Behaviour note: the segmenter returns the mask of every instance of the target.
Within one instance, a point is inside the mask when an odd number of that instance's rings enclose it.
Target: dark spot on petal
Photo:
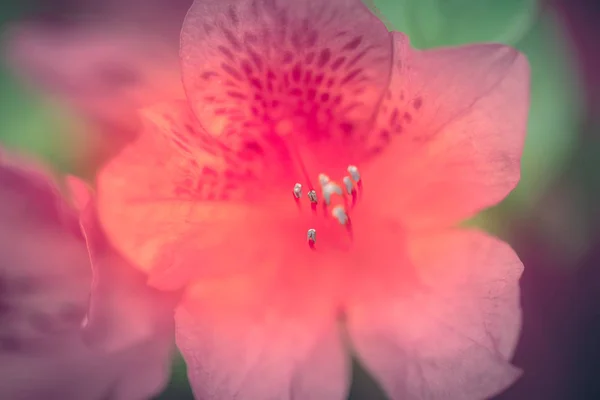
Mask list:
[[[243,100],[247,99],[247,96],[245,94],[238,92],[231,91],[227,91],[226,94],[230,97],[237,99]]]
[[[348,122],[344,122],[339,125],[339,126],[342,131],[345,135],[346,136],[350,136],[353,132],[354,128],[353,124],[352,124]]]
[[[407,112],[405,112],[403,116],[403,119],[408,123],[410,123],[412,120],[412,115]]]
[[[332,71],[335,71],[345,62],[346,58],[344,57],[339,57],[332,63],[331,67]]]
[[[263,88],[261,81],[258,79],[254,78],[250,81],[253,87],[254,86],[257,90],[262,90]]]
[[[345,76],[340,83],[342,85],[344,85],[348,83],[358,76],[362,71],[361,67],[352,71]]]
[[[391,138],[391,135],[389,130],[382,130],[380,134],[381,139],[386,143],[390,142]]]
[[[315,52],[311,52],[307,54],[305,58],[305,62],[308,66],[309,65],[314,61],[315,56]]]
[[[359,46],[362,41],[363,37],[362,36],[358,36],[350,42],[345,45],[342,49],[342,50],[346,51],[350,50],[354,50]]]
[[[422,98],[420,97],[416,97],[413,102],[413,106],[415,110],[419,110],[421,108],[422,104]]]
[[[229,19],[232,24],[237,27],[239,24],[239,19],[236,12],[235,8],[232,6],[231,5],[228,9],[228,13]]]
[[[330,49],[326,48],[321,51],[318,58],[317,65],[319,68],[323,68],[329,61],[331,57],[331,53]]]
[[[294,54],[288,51],[284,53],[282,61],[283,64],[288,64],[292,62],[294,58]]]
[[[212,71],[208,71],[201,74],[201,78],[204,80],[208,80],[215,76],[218,76],[218,74]]]
[[[249,60],[243,60],[241,63],[242,70],[247,74],[245,75],[251,75],[253,74],[253,70],[251,65],[250,64]]]
[[[260,155],[264,155],[264,150],[257,141],[245,141],[243,149],[246,151],[252,152],[257,154]]]
[[[397,108],[394,108],[394,109],[391,115],[390,114],[390,119],[389,123],[391,127],[395,127],[396,126],[399,115],[399,112]]]
[[[222,63],[221,66],[222,69],[231,76],[235,79],[239,81],[242,81],[243,79],[240,73],[228,64]]]
[[[368,53],[370,49],[368,48],[359,53],[354,57],[347,63],[346,68],[348,69],[352,67],[359,61]]]
[[[234,35],[229,29],[223,28],[224,37],[231,45],[235,50],[240,51],[242,50],[240,43]]]
[[[300,63],[296,63],[292,71],[292,78],[295,82],[299,82],[301,77],[302,71]]]
[[[214,169],[207,166],[204,166],[201,172],[202,175],[210,176],[214,177],[218,177],[218,173]]]
[[[235,62],[235,57],[232,51],[230,50],[226,47],[222,46],[218,46],[217,48],[219,51],[221,53],[231,61]]]

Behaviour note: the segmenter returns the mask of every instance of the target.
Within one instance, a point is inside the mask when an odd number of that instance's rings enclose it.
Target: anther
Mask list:
[[[333,194],[337,194],[342,197],[342,190],[340,186],[332,182],[330,182],[325,185],[324,184],[322,191],[326,206],[331,204],[331,197]]]
[[[333,217],[336,218],[341,225],[346,225],[349,219],[347,214],[343,207],[339,205],[333,208],[331,214],[332,212]]]
[[[316,241],[316,230],[311,228],[312,229],[308,229],[307,234],[307,239],[309,246],[313,249],[314,249]]]
[[[294,186],[293,191],[294,196],[296,199],[300,199],[302,194],[302,186],[300,183],[296,183]]]
[[[344,176],[343,178],[343,182],[345,186],[347,194],[351,195],[354,189],[354,186],[352,181],[350,177],[348,176]]]
[[[317,193],[315,190],[310,190],[308,193],[308,197],[311,204],[311,208],[316,214],[317,208],[317,204],[318,200]]]
[[[345,186],[347,194],[352,196],[352,201],[352,205],[351,203],[352,209],[355,205],[357,200],[357,192],[351,179],[348,175],[343,178],[343,182]]]
[[[353,233],[351,221],[348,215],[345,210],[343,206],[337,205],[339,206],[335,206],[332,210],[332,213],[333,217],[337,219],[340,224],[346,227],[346,230],[351,240],[353,240]]]
[[[357,167],[352,165],[349,165],[347,169],[348,172],[354,181],[358,183],[360,180],[361,179],[360,174]]]
[[[323,187],[329,183],[330,182],[330,178],[326,175],[321,173],[320,175],[319,173],[318,179],[321,186]]]

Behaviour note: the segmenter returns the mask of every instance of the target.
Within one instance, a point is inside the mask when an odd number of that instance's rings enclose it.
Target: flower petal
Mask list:
[[[93,275],[92,289],[86,323],[84,327],[84,337],[89,344],[111,351],[117,351],[147,340],[151,340],[170,349],[173,332],[173,320],[174,306],[178,296],[174,293],[161,292],[147,286],[145,276],[123,260],[108,243],[97,219],[95,199],[88,194],[89,201],[82,204],[80,220],[89,251]],[[82,198],[83,183],[74,177],[70,177],[70,185]]]
[[[8,59],[17,72],[67,101],[90,116],[101,120],[129,124],[137,116],[132,112],[135,108],[158,101],[184,97],[180,77],[178,50],[179,31],[186,11],[192,1],[155,1],[142,3],[136,0],[125,0],[120,2],[106,2],[99,6],[97,2],[79,2],[80,9],[62,10],[72,17],[70,21],[55,19],[50,22],[38,20],[16,24],[7,36]]]
[[[187,240],[190,252],[202,247],[220,246],[233,234],[250,234],[239,221],[251,219],[244,206],[236,203],[243,194],[240,187],[244,177],[234,170],[221,155],[223,148],[204,146],[190,146],[203,134],[186,102],[178,102],[171,104],[159,105],[144,113],[145,129],[141,131],[136,140],[126,147],[99,172],[98,179],[98,195],[99,217],[112,243],[130,262],[148,273],[162,273],[161,267],[178,271],[178,264],[183,263],[190,266],[195,260],[182,252]],[[187,283],[188,277],[176,276],[169,278],[165,276],[153,284],[162,289],[177,289]],[[190,232],[198,227],[202,228],[201,240],[197,237],[191,237]],[[224,199],[232,200],[230,205],[217,202]],[[177,251],[170,249],[171,244],[179,247]],[[199,269],[194,265],[191,271]]]
[[[349,385],[350,365],[342,344],[341,337],[330,308],[325,304],[320,309],[311,307],[298,307],[300,302],[280,297],[283,291],[279,287],[264,288],[231,280],[231,282],[221,282],[214,285],[204,282],[190,288],[188,298],[176,313],[177,343],[187,363],[189,381],[197,398],[220,400],[237,399],[240,395],[249,399],[292,399],[341,400],[346,398]],[[304,313],[307,308],[311,314]]]
[[[92,276],[89,266],[89,257],[82,237],[76,213],[64,201],[47,175],[13,157],[2,154],[3,163],[0,167],[0,257],[3,261],[0,266],[0,376],[0,398],[29,400],[38,399],[70,399],[95,398],[138,399],[152,397],[166,385],[170,363],[171,337],[167,337],[167,342],[157,337],[138,341],[116,351],[91,349],[83,343],[81,328],[87,309]],[[124,282],[114,281],[113,286],[119,291],[126,290],[118,286]]]
[[[449,225],[460,221],[502,200],[518,183],[520,172],[520,161],[526,130],[529,101],[529,68],[525,57],[510,47],[495,44],[475,45],[426,51],[410,50],[406,36],[395,34],[396,47],[394,72],[389,92],[381,108],[377,123],[378,141],[370,143],[374,153],[378,153],[364,178],[387,183],[374,185],[371,195],[380,199],[385,210],[391,210],[409,226]]]
[[[251,138],[262,146],[270,146],[271,142],[281,140],[300,148],[310,142],[309,156],[317,158],[320,166],[337,153],[349,150],[340,144],[361,143],[370,125],[378,104],[389,82],[392,52],[391,38],[386,28],[359,0],[301,1],[285,0],[231,1],[196,0],[187,15],[181,37],[181,50],[183,81],[192,109],[207,132],[220,137],[228,143]],[[320,171],[312,171],[316,176]]]
[[[411,267],[416,273],[418,283],[411,287],[403,280],[388,280],[386,289],[355,298],[354,306],[349,309],[349,335],[359,358],[382,384],[391,399],[485,399],[504,389],[520,376],[520,371],[508,363],[514,351],[521,324],[518,281],[523,269],[521,262],[509,246],[478,231],[450,231],[409,238],[407,244],[411,264],[394,266],[399,270]]]

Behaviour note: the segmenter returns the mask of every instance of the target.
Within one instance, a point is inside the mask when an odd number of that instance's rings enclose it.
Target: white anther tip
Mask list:
[[[307,241],[315,243],[316,241],[316,230],[314,229],[308,229],[307,234]]]
[[[320,175],[319,173],[318,179],[321,186],[324,186],[330,182],[330,178],[326,175],[322,173]]]
[[[318,200],[316,191],[314,190],[312,190],[308,192],[308,197],[311,203],[317,203]]]
[[[349,173],[353,180],[357,182],[360,181],[360,174],[357,167],[353,165],[349,165],[347,169],[348,173]]]
[[[293,191],[294,195],[298,200],[301,196],[302,192],[302,186],[300,183],[296,183],[294,186]]]
[[[348,221],[348,216],[342,206],[338,205],[333,208],[331,213],[334,218],[336,218],[341,225],[345,225]]]
[[[348,194],[352,194],[353,188],[353,183],[350,177],[348,176],[344,176],[343,178],[343,182],[345,186],[347,193]]]
[[[332,195],[336,194],[340,196],[342,195],[342,190],[340,186],[332,182],[328,182],[323,188],[323,196],[327,205],[331,204],[331,199]]]

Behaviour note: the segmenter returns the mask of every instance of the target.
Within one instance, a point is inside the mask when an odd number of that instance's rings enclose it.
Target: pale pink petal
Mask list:
[[[191,287],[188,298],[178,310],[176,316],[177,344],[187,363],[189,381],[197,398],[205,400],[224,400],[241,398],[289,400],[294,399],[341,400],[346,399],[350,376],[349,360],[341,339],[341,332],[328,306],[324,304],[320,313],[312,306],[314,302],[306,298],[307,308],[299,307],[300,302],[281,295],[282,289],[270,288],[276,292],[271,294],[268,288],[247,285],[233,278],[217,283],[203,282]]]
[[[6,33],[4,45],[9,65],[28,82],[38,85],[94,118],[124,124],[131,124],[136,117],[132,109],[158,101],[184,97],[181,82],[178,56],[180,28],[191,1],[152,1],[125,0],[98,3],[83,1],[61,10],[72,18],[47,21],[39,19],[17,23]]]
[[[253,140],[268,149],[282,139],[287,147],[299,148],[305,163],[312,164],[314,159],[322,166],[340,152],[346,154],[352,150],[346,144],[359,141],[367,132],[380,100],[389,82],[392,53],[391,36],[383,24],[358,0],[310,0],[298,1],[286,0],[234,1],[196,0],[187,15],[181,37],[181,51],[183,82],[192,108],[205,130],[229,143]],[[316,175],[322,171],[310,171]]]
[[[373,162],[365,173],[365,186],[371,180],[384,181],[387,185],[377,184],[370,194],[381,203],[382,208],[403,219],[405,225],[416,226],[445,225],[455,223],[499,202],[516,186],[520,175],[520,161],[526,130],[529,101],[529,66],[524,56],[512,48],[497,44],[482,44],[422,51],[410,49],[407,38],[403,34],[395,33],[395,63],[389,92],[379,114],[373,141],[369,144],[375,155]]]
[[[379,291],[360,292],[348,310],[349,334],[357,355],[394,400],[451,399],[455,400],[487,398],[503,390],[519,377],[520,371],[509,363],[515,348],[521,324],[520,300],[518,282],[524,267],[508,244],[477,231],[450,231],[408,238],[406,245],[409,259],[403,262],[398,256],[394,267],[396,278],[392,274]],[[405,280],[406,270],[414,271],[414,280]]]
[[[174,307],[178,298],[177,293],[161,292],[146,285],[147,277],[123,260],[109,244],[97,219],[95,200],[90,192],[85,195],[86,185],[75,177],[69,177],[69,187],[79,200],[88,197],[88,202],[81,203],[80,220],[90,256],[93,276],[89,308],[84,329],[84,337],[90,345],[98,346],[110,351],[116,351],[146,340],[151,340],[168,348],[170,347],[173,333],[173,321]]]
[[[87,310],[92,279],[89,256],[79,226],[77,214],[65,203],[56,187],[46,175],[28,164],[17,165],[16,158],[2,156],[4,161],[10,159],[10,164],[0,165],[0,260],[0,377],[0,398],[20,400],[70,400],[111,398],[125,400],[149,398],[162,390],[169,375],[171,357],[172,337],[156,335],[142,338],[116,351],[89,348],[83,343],[81,327]],[[113,287],[119,292],[126,291],[120,285],[127,283],[114,280]],[[124,303],[118,307],[127,308]]]

